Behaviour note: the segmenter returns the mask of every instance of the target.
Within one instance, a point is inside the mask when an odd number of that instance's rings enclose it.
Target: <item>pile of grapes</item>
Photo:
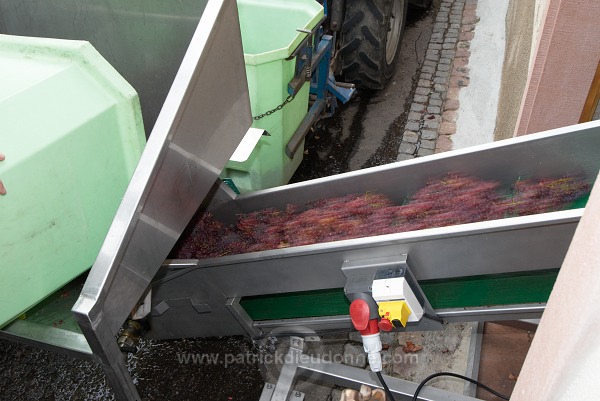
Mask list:
[[[519,180],[512,186],[510,195],[503,194],[501,184],[456,173],[451,173],[442,178],[431,180],[402,205],[397,205],[384,195],[372,193],[358,194],[309,202],[301,211],[290,204],[285,210],[266,209],[243,215],[239,215],[235,226],[227,226],[215,220],[209,212],[196,217],[175,247],[172,257],[183,259],[199,259],[349,239],[417,230],[561,210],[590,191],[589,184],[580,177],[568,176],[556,179]]]

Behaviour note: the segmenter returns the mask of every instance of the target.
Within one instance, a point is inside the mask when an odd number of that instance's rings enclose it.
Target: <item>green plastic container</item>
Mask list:
[[[0,328],[92,266],[101,246],[145,145],[145,138],[138,98],[134,90],[88,42],[45,39],[0,35],[0,152],[7,156],[0,164],[0,177],[8,193],[0,199]]]
[[[313,29],[323,17],[323,7],[315,0],[238,0],[238,6],[245,62],[252,112],[255,117],[280,105],[288,96],[287,88],[289,81],[293,78],[295,69],[295,59],[286,61],[307,34],[297,32],[298,28]],[[306,82],[292,102],[279,111],[253,123],[253,127],[267,130],[270,135],[262,137],[247,161],[243,162],[230,161],[221,175],[222,178],[230,178],[241,193],[277,186],[287,183],[302,160],[303,152],[298,151],[292,160],[285,153],[285,147],[307,113],[308,107],[309,86]]]

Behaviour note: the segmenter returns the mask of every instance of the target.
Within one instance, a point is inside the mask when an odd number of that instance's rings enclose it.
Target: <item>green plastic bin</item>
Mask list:
[[[296,59],[285,61],[307,35],[299,32],[298,28],[313,29],[323,17],[323,7],[315,0],[238,0],[238,6],[246,70],[251,103],[252,115],[256,116],[273,109],[285,101],[288,95],[288,84],[294,75]],[[297,152],[294,158],[290,159],[285,153],[285,147],[307,113],[308,109],[309,84],[305,83],[293,101],[280,110],[253,123],[252,127],[266,130],[271,135],[262,137],[246,162],[230,161],[220,177],[231,179],[241,193],[277,186],[287,183],[302,160],[303,151]]]
[[[8,193],[0,199],[0,328],[92,266],[101,246],[145,145],[145,138],[138,96],[134,90],[88,42],[34,38],[0,35],[0,152],[7,156],[0,164],[0,177]]]

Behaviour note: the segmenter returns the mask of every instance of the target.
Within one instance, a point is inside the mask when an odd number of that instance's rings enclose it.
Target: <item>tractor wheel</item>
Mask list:
[[[342,29],[340,53],[342,74],[346,82],[354,83],[359,89],[376,90],[383,89],[393,74],[398,56],[406,19],[408,0],[346,0],[346,7],[344,21]]]

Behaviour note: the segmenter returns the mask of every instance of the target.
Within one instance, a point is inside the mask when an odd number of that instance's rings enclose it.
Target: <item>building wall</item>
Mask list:
[[[529,66],[531,67],[534,61],[537,48],[541,34],[543,26],[543,22],[546,16],[546,13],[548,6],[550,0],[534,0],[534,8],[533,29],[532,34],[531,49],[529,61]],[[517,0],[512,0],[516,3],[517,3]]]
[[[495,140],[541,131],[578,123],[600,56],[600,30],[597,25],[600,20],[600,0],[565,1],[561,0],[511,0],[506,20],[507,40],[497,118],[494,136]]]
[[[600,370],[600,318],[600,230],[600,178],[596,181],[582,218],[577,228],[529,351],[511,397],[511,401],[553,401],[598,400],[600,392],[600,381],[597,376]]]
[[[506,47],[501,82],[500,96],[494,138],[496,140],[509,138],[513,136],[519,114],[521,102],[526,86],[530,70],[535,58],[536,50],[541,33],[546,9],[549,0],[510,0],[506,21]]]
[[[528,78],[516,126],[515,135],[523,135],[578,123],[600,58],[600,30],[597,25],[600,20],[600,2],[596,0],[565,1],[561,0],[547,0],[533,63]]]
[[[534,45],[533,36],[536,0],[510,0],[506,21],[506,47],[501,82],[500,95],[494,136],[494,140],[504,139],[512,137],[519,112],[520,103],[526,86],[532,50]]]

